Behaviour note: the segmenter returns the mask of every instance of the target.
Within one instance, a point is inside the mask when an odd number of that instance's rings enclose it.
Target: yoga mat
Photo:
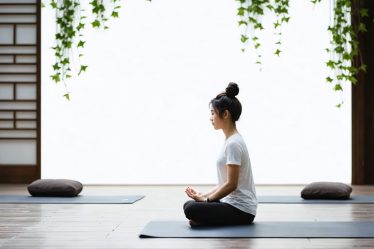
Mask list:
[[[232,226],[201,227],[191,228],[187,220],[183,221],[150,221],[138,236],[142,238],[374,238],[374,221],[360,222],[274,222],[256,222],[250,225]]]
[[[366,196],[353,196],[349,199],[345,200],[340,200],[320,199],[306,200],[302,198],[299,196],[258,196],[257,198],[259,203],[278,204],[345,204],[374,204],[374,196],[372,195],[368,195]]]
[[[10,195],[0,195],[0,204],[12,203],[13,204],[131,204],[145,197],[141,195],[131,195],[113,196],[107,195],[109,196],[82,195],[79,195],[75,197],[34,197],[30,196]]]

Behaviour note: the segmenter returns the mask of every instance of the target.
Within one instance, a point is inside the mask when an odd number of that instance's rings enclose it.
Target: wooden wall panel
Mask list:
[[[0,183],[27,183],[40,178],[41,158],[41,131],[40,123],[41,114],[40,95],[41,89],[40,64],[40,21],[41,17],[40,0],[0,0]]]

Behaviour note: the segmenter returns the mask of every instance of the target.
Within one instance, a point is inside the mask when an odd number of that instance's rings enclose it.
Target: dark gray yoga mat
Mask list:
[[[256,222],[250,225],[238,226],[205,227],[191,228],[187,221],[152,221],[148,223],[139,236],[142,238],[374,238],[374,221],[361,222],[357,221],[353,222],[271,222]]]
[[[106,196],[84,195],[79,195],[75,197],[34,197],[30,196],[10,195],[0,195],[0,204],[12,203],[13,204],[131,204],[145,197],[141,195],[130,195],[112,196],[108,195]]]
[[[278,204],[345,204],[374,204],[374,196],[370,195],[367,196],[353,196],[349,199],[345,200],[341,200],[321,199],[312,199],[306,200],[302,198],[299,196],[258,196],[257,198],[259,203]]]

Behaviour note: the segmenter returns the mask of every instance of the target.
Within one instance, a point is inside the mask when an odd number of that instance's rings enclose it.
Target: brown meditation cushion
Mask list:
[[[82,191],[83,187],[82,183],[73,180],[63,179],[39,179],[29,184],[27,188],[29,192],[32,196],[38,196],[61,197],[73,197],[78,195]]]
[[[352,190],[351,186],[348,185],[343,183],[337,182],[314,182],[305,186],[301,192],[301,197],[305,199],[349,199],[351,194]]]

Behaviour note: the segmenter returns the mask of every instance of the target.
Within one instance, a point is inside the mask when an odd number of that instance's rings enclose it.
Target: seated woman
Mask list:
[[[212,225],[236,225],[251,224],[255,218],[257,207],[257,201],[255,188],[248,151],[242,136],[238,133],[235,122],[239,119],[242,109],[241,104],[235,96],[240,92],[237,83],[230,83],[224,92],[219,94],[210,102],[211,114],[210,120],[215,129],[222,129],[225,136],[225,141],[217,161],[218,185],[213,189],[207,193],[203,194],[191,187],[187,187],[185,191],[188,196],[193,200],[187,201],[184,205],[184,212],[191,226]]]

